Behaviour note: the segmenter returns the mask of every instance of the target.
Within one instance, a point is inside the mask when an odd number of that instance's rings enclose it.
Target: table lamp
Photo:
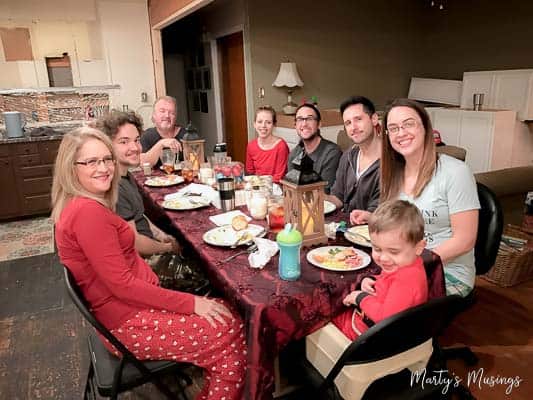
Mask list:
[[[297,104],[292,101],[292,93],[295,88],[305,86],[299,75],[297,69],[296,63],[290,62],[282,62],[277,76],[275,80],[272,85],[276,87],[288,87],[288,94],[287,103],[282,106],[283,113],[288,115],[292,115],[296,113]]]

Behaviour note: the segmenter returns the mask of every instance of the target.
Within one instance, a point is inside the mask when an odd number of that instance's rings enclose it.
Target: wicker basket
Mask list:
[[[528,241],[522,250],[513,249],[506,246],[500,246],[495,264],[486,275],[481,275],[481,277],[500,286],[505,287],[513,286],[533,278],[533,235],[524,231],[519,227],[511,225],[507,225],[504,230],[504,234],[514,237],[526,240]]]

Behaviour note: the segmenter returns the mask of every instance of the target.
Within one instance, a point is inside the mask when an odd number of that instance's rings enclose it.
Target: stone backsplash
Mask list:
[[[86,120],[103,116],[109,111],[109,93],[61,93],[40,92],[36,93],[28,93],[0,94],[0,124],[4,125],[3,112],[8,111],[17,111],[22,112],[28,125],[38,125],[50,123],[58,123],[70,121],[75,121]]]

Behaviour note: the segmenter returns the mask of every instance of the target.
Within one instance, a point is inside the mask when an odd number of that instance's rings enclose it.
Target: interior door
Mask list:
[[[243,39],[242,32],[239,32],[223,37],[217,40],[217,44],[219,49],[222,90],[222,106],[225,140],[227,144],[227,152],[234,160],[245,162],[246,151],[246,147],[248,140],[246,114],[246,100],[245,89],[244,66]]]

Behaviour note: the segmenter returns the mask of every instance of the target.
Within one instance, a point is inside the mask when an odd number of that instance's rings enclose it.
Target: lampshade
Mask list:
[[[304,84],[299,75],[297,69],[296,63],[290,62],[282,62],[278,74],[275,80],[272,85],[276,87],[287,87],[291,88],[299,86],[299,87],[304,86]]]

